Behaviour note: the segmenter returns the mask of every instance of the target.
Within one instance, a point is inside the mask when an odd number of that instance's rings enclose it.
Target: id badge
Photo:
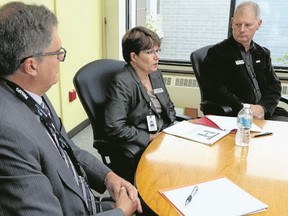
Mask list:
[[[147,116],[146,116],[148,128],[149,132],[157,131],[157,125],[155,115],[149,115]]]

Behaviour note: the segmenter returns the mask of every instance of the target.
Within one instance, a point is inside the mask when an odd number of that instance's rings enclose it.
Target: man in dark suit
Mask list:
[[[66,50],[61,47],[61,42],[57,29],[57,17],[44,6],[28,5],[18,2],[12,2],[0,7],[0,127],[0,210],[0,215],[27,215],[31,216],[46,215],[54,216],[59,215],[131,215],[136,211],[142,211],[137,192],[134,186],[114,173],[92,155],[76,146],[68,137],[53,107],[45,94],[58,80],[58,72],[59,62],[65,60]],[[100,192],[108,191],[115,202],[101,203],[94,196],[91,188]]]
[[[203,81],[205,92],[207,99],[216,103],[231,106],[233,111],[232,115],[236,116],[239,111],[243,106],[243,102],[251,104],[251,108],[254,118],[261,119],[267,119],[288,121],[288,114],[283,108],[277,107],[281,94],[281,84],[273,69],[269,50],[259,45],[253,41],[254,35],[263,22],[260,18],[260,8],[256,3],[247,1],[238,5],[232,19],[232,35],[227,39],[209,49],[203,65]]]

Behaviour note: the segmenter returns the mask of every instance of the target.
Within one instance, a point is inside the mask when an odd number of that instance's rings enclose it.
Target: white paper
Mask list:
[[[207,115],[206,117],[208,118],[221,128],[223,130],[227,130],[229,131],[237,129],[237,117],[218,116],[216,116],[218,115]],[[253,123],[252,124],[251,131],[257,132],[261,132],[262,131],[258,126]]]
[[[210,144],[210,145],[214,143],[229,133],[229,131],[225,131],[218,129],[201,125],[197,124],[194,124],[187,121],[182,121],[178,123],[163,130],[166,133],[192,140],[202,143],[206,144]]]
[[[250,213],[254,213],[266,210],[268,206],[248,193],[225,177],[214,180],[198,184],[197,183],[198,191],[193,197],[191,202],[187,205],[185,205],[185,201],[193,189],[196,185],[187,186],[162,192],[162,193],[183,215],[188,216],[214,216],[234,216],[245,215]]]

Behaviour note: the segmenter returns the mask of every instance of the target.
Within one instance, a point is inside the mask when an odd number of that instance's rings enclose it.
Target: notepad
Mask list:
[[[199,142],[205,144],[211,145],[229,133],[229,131],[225,131],[214,128],[196,124],[191,123],[187,121],[182,121],[178,123],[163,130],[163,132],[173,135]]]
[[[259,200],[244,190],[227,178],[224,177],[213,180],[193,185],[176,188],[172,189],[168,189],[160,190],[159,193],[179,211],[182,215],[189,216],[218,215],[225,216],[236,216],[249,214],[267,210],[268,205]],[[193,189],[197,185],[198,191],[193,198],[191,202],[187,205],[185,205],[186,200],[189,195]]]

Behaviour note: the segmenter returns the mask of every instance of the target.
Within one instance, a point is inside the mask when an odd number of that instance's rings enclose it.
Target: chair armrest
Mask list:
[[[205,115],[209,114],[216,115],[228,116],[232,114],[232,108],[229,106],[224,105],[220,105],[210,101],[205,101],[201,102],[200,106],[203,113]]]
[[[124,155],[128,158],[140,158],[140,157],[142,154],[143,153],[140,147],[135,144],[131,144],[126,143],[122,144],[119,144],[119,148],[123,150],[124,151]]]
[[[125,143],[115,143],[109,142],[105,140],[95,140],[93,146],[93,147],[97,149],[100,154],[103,155],[110,156],[114,154],[121,154],[130,159],[140,157],[140,156],[142,153],[142,151],[140,147],[135,144]]]
[[[288,104],[288,96],[281,96],[280,101],[284,102],[284,103]]]
[[[135,144],[121,143],[117,143],[109,142],[105,140],[98,140],[94,141],[93,147],[97,149],[99,154],[101,155],[102,161],[102,162],[117,174],[128,181],[133,184],[134,182],[134,177],[137,166],[138,163],[143,152],[140,147]]]

